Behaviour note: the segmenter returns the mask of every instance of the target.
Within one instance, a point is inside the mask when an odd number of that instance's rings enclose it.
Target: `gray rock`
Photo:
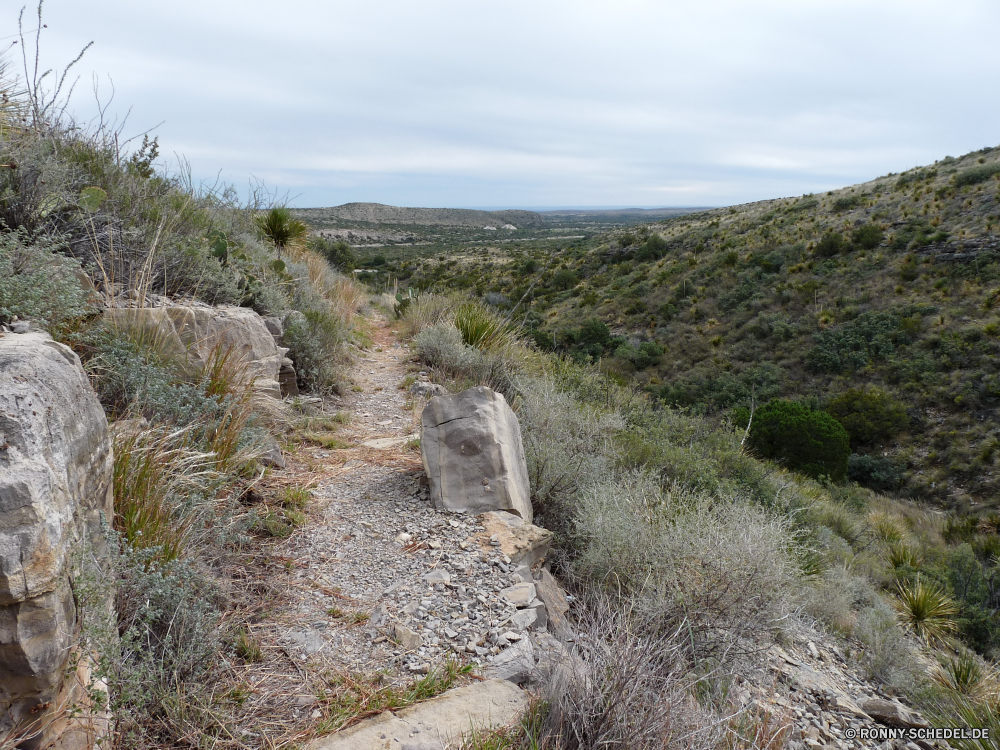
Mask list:
[[[270,334],[276,339],[276,343],[280,345],[284,332],[284,326],[282,320],[277,317],[264,317],[263,320],[265,326]]]
[[[383,750],[387,747],[401,747],[404,741],[426,743],[440,742],[446,746],[459,740],[472,727],[487,729],[505,726],[517,720],[528,707],[528,695],[515,685],[501,679],[492,679],[448,691],[437,697],[401,710],[384,712],[334,734],[314,740],[306,746],[307,750]],[[419,737],[415,737],[415,730],[419,730]]]
[[[425,581],[431,583],[450,583],[451,578],[449,573],[447,571],[440,569],[434,569],[420,577]]]
[[[397,623],[394,626],[394,636],[397,641],[403,648],[409,651],[413,651],[419,648],[422,644],[422,638],[414,631],[401,624]]]
[[[504,589],[500,592],[510,603],[519,608],[525,607],[536,598],[536,589],[534,584],[525,582],[516,584],[510,587]]]
[[[31,326],[29,321],[15,321],[10,324],[10,329],[13,333],[20,334],[28,334],[31,330]]]
[[[325,643],[321,633],[311,628],[301,631],[291,631],[286,634],[287,640],[303,652],[309,655],[317,653],[324,647]]]
[[[454,395],[445,395],[432,398],[424,409],[421,418],[421,452],[425,470],[430,484],[430,499],[435,508],[463,512],[510,511],[529,523],[532,519],[529,484],[524,451],[517,418],[502,396],[483,386],[479,386]]]
[[[285,356],[281,361],[278,377],[279,388],[282,397],[295,397],[299,395],[299,390],[297,384],[297,374],[292,360]]]
[[[559,638],[565,638],[572,635],[567,617],[569,609],[569,605],[565,593],[548,570],[542,569],[538,579],[535,584],[537,596],[545,605],[549,629]]]
[[[486,669],[487,675],[519,684],[522,684],[531,680],[535,672],[535,665],[534,650],[529,638],[524,638],[506,649],[496,656]]]
[[[863,710],[876,721],[885,725],[903,728],[925,728],[929,726],[928,722],[918,713],[895,701],[879,699],[865,700],[862,706]]]
[[[88,683],[77,679],[82,669],[89,670],[87,659],[82,659],[76,669],[67,669],[78,624],[72,582],[81,572],[74,567],[81,558],[105,563],[108,553],[101,529],[102,520],[112,522],[112,445],[107,420],[76,354],[41,331],[0,338],[0,736],[26,717],[47,721],[42,705],[81,701],[78,691]],[[43,733],[39,746],[80,731],[71,722],[57,721]],[[113,591],[109,590],[105,601],[91,604],[111,609]],[[87,547],[86,555],[76,555],[83,544]]]
[[[427,381],[417,381],[409,389],[410,394],[417,397],[430,398],[437,396],[447,395],[448,391],[443,386]]]
[[[519,610],[512,615],[509,620],[510,625],[520,631],[525,631],[536,626],[537,618],[537,613],[535,609],[531,608]]]
[[[528,606],[525,611],[530,611],[535,613],[535,621],[532,626],[532,629],[544,631],[547,625],[547,613],[545,604],[538,599],[534,599]]]
[[[256,389],[275,398],[281,398],[278,377],[285,350],[279,349],[261,317],[254,310],[233,306],[168,305],[154,308],[113,308],[105,311],[104,316],[108,322],[153,328],[161,334],[164,348],[186,364],[190,375],[199,375],[218,352],[229,350],[246,365],[246,376],[251,379]]]
[[[280,446],[277,441],[273,436],[268,436],[263,442],[260,453],[257,458],[263,465],[285,470],[286,466]]]
[[[484,527],[484,534],[489,536],[491,546],[496,547],[509,558],[513,566],[525,566],[532,568],[539,564],[545,557],[549,549],[553,535],[551,531],[526,522],[514,514],[505,512],[488,512],[481,515],[480,519]]]

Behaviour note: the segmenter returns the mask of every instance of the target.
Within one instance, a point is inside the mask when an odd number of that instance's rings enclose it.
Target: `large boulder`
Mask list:
[[[152,329],[160,333],[163,347],[186,364],[191,375],[198,376],[216,353],[230,349],[247,363],[248,376],[253,378],[256,388],[275,398],[282,398],[279,378],[287,349],[278,346],[264,319],[251,309],[233,306],[211,306],[194,303],[145,308],[112,308],[105,311],[104,316],[109,325],[138,326]]]
[[[432,398],[423,410],[421,420],[421,455],[430,486],[430,498],[435,507],[459,512],[480,513],[491,511],[506,511],[516,514],[529,524],[532,519],[528,474],[518,421],[502,395],[486,387],[480,386],[455,394],[442,395]]]
[[[29,726],[48,726],[39,738],[21,747],[47,747],[55,730],[87,740],[86,733],[68,726],[65,717],[54,715],[55,707],[80,706],[92,685],[81,679],[81,669],[88,670],[87,658],[73,660],[80,666],[67,675],[69,662],[79,637],[78,613],[73,588],[82,545],[86,545],[88,560],[107,560],[101,522],[112,523],[112,444],[105,415],[76,354],[42,332],[0,335],[0,735]],[[84,746],[60,740],[60,747]],[[97,606],[110,606],[110,590],[106,601]]]

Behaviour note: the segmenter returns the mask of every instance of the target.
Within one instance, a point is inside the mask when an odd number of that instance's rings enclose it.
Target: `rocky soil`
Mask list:
[[[337,674],[380,674],[385,682],[403,684],[453,660],[476,666],[478,674],[529,683],[547,661],[572,648],[573,635],[566,619],[568,603],[549,574],[522,564],[526,549],[492,513],[478,517],[431,508],[418,447],[419,413],[427,400],[400,386],[416,378],[417,391],[427,392],[407,346],[397,341],[389,324],[382,320],[374,331],[375,345],[361,356],[351,375],[355,387],[337,406],[353,415],[339,436],[352,447],[336,450],[302,446],[288,456],[288,469],[275,475],[289,482],[313,480],[310,521],[288,539],[275,544],[271,560],[284,562],[284,585],[269,612],[251,631],[268,650],[280,652],[302,676],[300,692],[317,692],[317,685]],[[790,725],[788,748],[871,748],[916,750],[940,745],[863,736],[881,727],[925,726],[923,720],[879,691],[842,652],[835,640],[800,624],[788,631],[783,647],[773,646],[767,654],[768,668],[740,686],[738,699]],[[324,711],[313,695],[292,695],[305,726],[324,717]]]

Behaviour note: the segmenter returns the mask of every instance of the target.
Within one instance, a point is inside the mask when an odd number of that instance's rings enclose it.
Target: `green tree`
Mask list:
[[[882,230],[878,225],[869,223],[860,227],[853,232],[851,240],[853,244],[861,248],[868,250],[876,248],[883,240],[884,234]]]
[[[845,241],[842,235],[836,232],[830,231],[823,236],[816,247],[816,254],[822,257],[832,257],[849,249],[849,245]]]
[[[847,431],[850,437],[852,448],[890,439],[900,431],[908,427],[910,421],[903,404],[897,401],[888,393],[878,388],[851,389],[833,398],[827,405],[826,409]]]
[[[825,475],[839,482],[846,478],[850,447],[848,434],[841,424],[825,412],[812,410],[804,404],[785,400],[775,399],[758,409],[753,418],[750,437],[750,445],[761,457],[776,460],[797,471],[815,478]]]

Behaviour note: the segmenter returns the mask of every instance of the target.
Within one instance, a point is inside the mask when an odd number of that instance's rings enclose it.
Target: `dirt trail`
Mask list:
[[[499,591],[517,581],[477,517],[436,511],[428,504],[419,449],[409,438],[419,432],[419,411],[425,402],[401,387],[413,365],[410,349],[396,339],[389,320],[374,319],[372,348],[361,352],[349,375],[353,384],[335,408],[351,413],[351,420],[336,436],[351,447],[330,450],[302,443],[286,455],[287,468],[270,476],[264,493],[275,497],[283,486],[310,486],[313,499],[306,509],[309,520],[290,537],[277,543],[249,569],[257,582],[246,587],[261,593],[259,610],[246,626],[248,634],[263,650],[261,662],[234,667],[255,696],[254,709],[274,716],[274,724],[302,741],[329,712],[317,697],[346,674],[381,675],[382,682],[405,684],[452,659],[483,666],[521,635],[510,633],[509,617],[516,611]]]

